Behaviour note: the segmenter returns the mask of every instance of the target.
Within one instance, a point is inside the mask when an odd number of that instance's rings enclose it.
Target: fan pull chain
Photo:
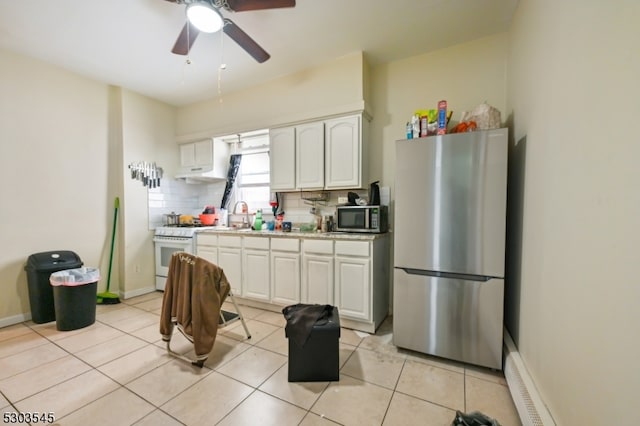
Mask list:
[[[222,92],[222,72],[226,69],[226,65],[223,58],[224,54],[224,43],[223,30],[220,33],[220,60],[221,62],[218,68],[218,72],[217,87],[219,99],[219,103],[223,103]]]
[[[186,26],[187,32],[187,53],[186,62],[185,60],[186,65],[191,65],[192,62],[190,58],[190,54],[191,46],[189,43],[191,39],[190,38],[190,26],[188,22],[187,23],[187,28]]]

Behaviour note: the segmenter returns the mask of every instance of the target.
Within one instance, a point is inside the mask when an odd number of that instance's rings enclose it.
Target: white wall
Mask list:
[[[510,195],[516,206],[510,218],[513,239],[509,245],[516,255],[509,260],[507,324],[528,369],[558,425],[607,425],[628,423],[640,394],[640,324],[637,313],[640,290],[638,275],[640,230],[640,166],[640,147],[636,125],[640,111],[640,51],[638,47],[640,4],[635,1],[618,0],[613,2],[583,1],[520,0],[510,33],[509,62],[509,112],[512,116],[513,133],[510,160],[518,169],[510,188]]]

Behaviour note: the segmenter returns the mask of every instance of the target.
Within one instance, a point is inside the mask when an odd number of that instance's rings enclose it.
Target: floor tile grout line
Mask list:
[[[252,391],[244,398],[229,411],[215,424],[219,424],[239,407],[245,401],[259,389],[252,387]],[[245,385],[247,385],[246,383],[240,382],[241,383]],[[229,376],[224,376],[227,377]]]
[[[46,391],[56,386],[69,381],[84,374],[94,368],[92,366],[83,360],[79,358],[73,353],[62,347],[49,339],[45,336],[41,336],[52,344],[56,346],[64,352],[68,354],[66,356],[70,356],[74,358],[87,365],[90,370],[84,371],[52,385],[32,394],[26,396],[14,402],[18,403],[33,396]],[[45,366],[60,360],[65,356],[59,358],[37,365],[39,366]],[[29,369],[13,375],[1,380],[5,380],[11,377],[14,377],[20,374],[26,373],[28,371],[33,369]],[[9,398],[4,397],[9,401]],[[33,347],[35,348],[39,346]]]
[[[425,399],[419,396],[396,390],[395,392],[394,390],[394,396],[396,393],[398,394],[406,396],[412,398],[417,399],[421,401],[426,402],[433,405],[447,409],[455,412],[457,408],[452,408],[443,404]]]
[[[181,394],[197,383],[209,376],[210,372],[216,372],[223,375],[215,368],[220,368],[240,356],[245,352],[252,347],[255,347],[276,354],[283,356],[287,356],[279,352],[258,346],[258,344],[274,334],[274,333],[278,332],[278,328],[281,329],[284,327],[259,319],[261,313],[252,318],[248,318],[248,320],[254,320],[257,322],[275,327],[277,328],[266,335],[259,341],[255,341],[251,343],[243,350],[232,357],[223,364],[213,367],[205,366],[211,371],[196,382],[188,386],[185,390],[180,393]],[[149,403],[156,409],[173,418],[175,418],[166,412],[159,407],[134,392],[125,385],[127,384],[121,384],[100,371],[98,366],[94,366],[79,358],[76,354],[82,351],[71,352],[62,347],[53,340],[37,331],[26,324],[23,325],[28,328],[37,333],[47,341],[61,348],[65,353],[73,356],[89,366],[90,369],[97,370],[106,377],[116,382],[118,386],[116,390],[123,388],[141,398]],[[445,370],[451,372],[455,372],[463,375],[464,379],[464,403],[465,411],[467,408],[467,378],[472,377],[480,381],[504,386],[504,384],[500,383],[495,380],[491,380],[491,378],[480,377],[469,374],[469,369],[467,365],[461,366],[462,372],[449,368],[432,364],[427,361],[420,360],[416,360],[416,362],[425,363],[431,367]],[[403,355],[403,361],[402,368],[392,391],[392,396],[387,406],[383,420],[383,422],[389,412],[391,402],[395,393],[406,395],[447,409],[452,410],[451,408],[429,401],[423,399],[410,394],[407,394],[403,392],[399,392],[397,389],[401,376],[407,361],[408,360],[412,360],[404,354],[389,353],[390,356]],[[342,370],[347,363],[352,359],[357,349],[361,347],[361,348],[371,352],[377,353],[379,352],[378,348],[363,346],[368,336],[360,339],[355,347],[350,343],[343,343],[353,349],[341,365],[340,369]],[[277,369],[261,383],[257,386],[248,385],[253,389],[249,395],[249,396],[254,394],[256,390],[271,396],[291,405],[305,410],[305,408],[285,400],[260,389],[259,388],[277,372],[286,365],[286,362]],[[135,330],[127,331],[122,330],[110,324],[99,321],[104,327],[109,327],[120,332],[124,335],[128,335],[137,339],[145,343],[145,346],[157,346],[158,341],[150,342],[132,334],[137,331],[148,326],[141,327]],[[328,384],[317,397],[309,409],[306,409],[306,413],[302,420],[311,415],[317,415],[312,410],[322,396],[329,388],[331,384]],[[154,315],[159,316],[158,314],[151,311],[136,307],[135,305],[127,305],[131,307],[135,307],[140,311],[150,313]],[[388,389],[387,387],[376,384],[360,378],[354,377],[358,380]],[[121,355],[117,358],[113,358],[112,362],[135,351],[135,350]],[[238,340],[228,336],[224,336],[242,344],[246,339],[242,340]],[[232,380],[245,384],[232,377],[224,375]],[[246,400],[245,397],[234,409],[234,410]],[[81,349],[84,350],[96,346],[94,345]],[[100,397],[101,398],[113,392],[108,392],[108,393]],[[37,345],[26,350],[38,347],[40,345]],[[178,396],[179,394],[172,397],[169,401]],[[160,367],[161,366],[156,366],[152,371]],[[134,378],[127,383],[129,383],[137,378]],[[347,374],[344,376],[352,377]],[[263,312],[272,312],[266,310]],[[375,336],[375,334],[371,334],[370,336]],[[328,418],[327,417],[327,420],[334,421]],[[99,342],[95,345],[101,344]],[[147,375],[150,371],[145,373]],[[149,299],[150,301],[154,299]],[[66,382],[64,381],[60,383]],[[88,403],[94,402],[92,401]],[[152,414],[150,413],[146,415]],[[139,302],[144,303],[146,302]]]

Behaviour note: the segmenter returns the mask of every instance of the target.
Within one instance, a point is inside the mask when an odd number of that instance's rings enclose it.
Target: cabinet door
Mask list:
[[[279,190],[296,190],[295,175],[295,127],[271,129],[269,133],[270,139],[270,158],[270,186],[272,191]]]
[[[269,251],[265,250],[245,249],[243,251],[243,296],[264,301],[270,301],[270,296]]]
[[[189,143],[180,145],[180,164],[181,168],[187,168],[191,167],[195,165],[195,145],[192,143]]]
[[[239,296],[242,295],[242,263],[241,248],[218,247],[218,266],[222,268],[234,294]]]
[[[336,287],[335,302],[339,309],[340,315],[348,318],[364,320],[370,320],[371,291],[370,276],[370,262],[369,258],[352,258],[335,256],[335,283]]]
[[[361,139],[360,134],[359,116],[352,116],[342,118],[327,120],[325,123],[326,134],[325,143],[325,189],[353,188],[362,186],[361,178],[362,164]]]
[[[217,247],[205,246],[197,246],[196,252],[197,256],[198,256],[216,265],[218,264],[218,251]]]
[[[204,140],[206,141],[194,142],[195,160],[195,166],[207,165],[211,164],[213,160],[213,140]]]
[[[333,256],[309,255],[303,255],[302,282],[302,302],[312,304],[325,304],[334,305],[334,263]]]
[[[297,189],[322,189],[324,186],[324,124],[320,122],[301,125],[296,127],[296,185]]]
[[[205,140],[197,142],[189,143],[180,145],[180,164],[182,168],[190,168],[190,167],[207,165],[211,164],[213,160],[213,140]]]
[[[287,305],[300,303],[300,255],[296,253],[292,253],[273,251],[271,253],[271,302]]]

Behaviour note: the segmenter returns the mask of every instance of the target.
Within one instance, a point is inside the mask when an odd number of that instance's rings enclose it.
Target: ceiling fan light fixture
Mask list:
[[[218,31],[223,27],[224,23],[223,19],[219,12],[209,3],[204,1],[199,1],[188,5],[186,9],[186,14],[189,21],[192,24],[199,30],[206,33],[214,33]]]

